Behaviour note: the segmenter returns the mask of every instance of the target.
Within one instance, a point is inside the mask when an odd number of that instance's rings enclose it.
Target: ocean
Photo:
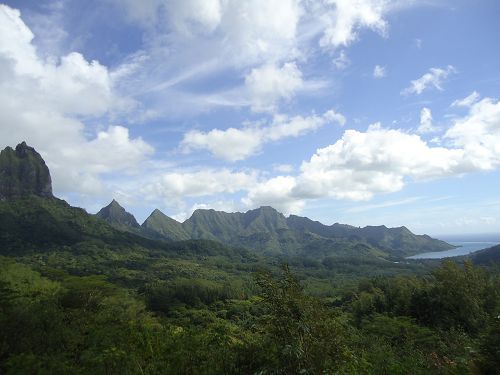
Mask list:
[[[467,241],[455,242],[451,241],[449,243],[458,247],[454,249],[444,251],[423,253],[408,257],[408,259],[440,259],[450,257],[461,256],[469,254],[474,252],[480,250],[491,247],[498,244],[500,242],[473,242]]]

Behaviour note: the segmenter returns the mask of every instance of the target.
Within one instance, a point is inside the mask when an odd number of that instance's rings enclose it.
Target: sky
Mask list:
[[[0,5],[0,147],[14,146],[24,140],[40,152],[51,171],[55,195],[94,214],[114,197],[141,222],[156,208],[182,222],[197,208],[207,208],[235,212],[270,205],[287,215],[298,214],[328,224],[407,226],[411,231],[433,235],[500,232],[500,51],[498,47],[500,4],[497,0],[111,0],[24,1],[8,1]]]

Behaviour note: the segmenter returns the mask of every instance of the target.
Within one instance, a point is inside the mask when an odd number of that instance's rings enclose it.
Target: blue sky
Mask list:
[[[181,221],[199,207],[238,212],[269,204],[286,214],[301,214],[328,224],[339,222],[360,225],[406,226],[417,233],[451,234],[499,232],[500,224],[500,99],[499,2],[494,0],[466,1],[427,0],[167,0],[43,1],[8,1],[0,6],[0,146],[15,145],[24,139],[41,152],[52,172],[55,194],[94,213],[114,197],[142,222],[155,207]]]

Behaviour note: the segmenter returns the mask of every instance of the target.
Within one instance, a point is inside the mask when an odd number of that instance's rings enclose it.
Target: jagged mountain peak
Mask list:
[[[218,211],[212,208],[198,208],[200,209],[195,209],[192,214],[191,217],[194,216],[203,216],[212,215],[218,213],[225,213],[227,212],[219,211]]]
[[[25,196],[34,195],[46,198],[53,198],[51,178],[49,170],[40,154],[34,148],[29,146],[24,141],[16,146],[15,150],[8,146],[0,152],[0,200]]]
[[[169,217],[162,212],[162,211],[157,208],[155,208],[151,213],[149,217],[162,216],[164,216]]]
[[[242,215],[242,224],[247,228],[262,229],[260,230],[273,231],[279,229],[288,229],[285,216],[281,213],[272,207],[268,206],[262,206],[256,209],[248,211]]]
[[[114,198],[109,204],[101,209],[96,215],[98,217],[106,221],[111,224],[116,225],[120,225],[132,227],[139,228],[140,226],[133,215],[125,210]]]
[[[119,202],[114,199],[113,199],[108,206],[113,207],[125,209],[119,204]]]
[[[183,228],[181,223],[172,218],[171,218],[158,209],[154,209],[147,219],[144,222],[141,227],[148,231],[157,233],[166,238],[172,240],[186,240],[190,238]]]
[[[165,214],[160,209],[156,208],[155,208],[148,217],[145,221],[142,226],[149,221],[153,220],[154,219],[167,220],[176,222],[180,224],[179,222]]]

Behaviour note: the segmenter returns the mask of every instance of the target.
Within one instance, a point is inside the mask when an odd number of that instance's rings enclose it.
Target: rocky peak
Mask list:
[[[8,146],[0,152],[0,200],[15,198],[32,195],[48,198],[53,198],[52,189],[51,178],[49,170],[40,154],[33,148],[27,145],[25,141],[16,146],[15,150]]]
[[[123,225],[137,228],[140,227],[135,218],[132,214],[127,212],[114,198],[111,203],[105,207],[104,207],[95,215],[98,217],[106,221],[111,224],[116,225]]]
[[[167,215],[166,215],[160,210],[156,208],[156,209],[153,210],[150,216],[151,217],[167,217]]]
[[[245,227],[250,228],[269,231],[274,231],[278,229],[287,229],[286,219],[283,214],[279,212],[275,209],[269,206],[262,206],[256,209],[248,211],[243,215],[243,220]]]

